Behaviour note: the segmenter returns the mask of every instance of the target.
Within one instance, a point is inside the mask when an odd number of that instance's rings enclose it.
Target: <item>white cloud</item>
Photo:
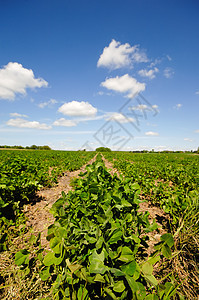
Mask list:
[[[146,62],[148,61],[147,57],[145,53],[139,49],[138,45],[133,46],[131,47],[128,43],[122,44],[118,42],[113,39],[109,45],[109,46],[104,48],[103,52],[100,57],[97,63],[98,68],[99,67],[106,67],[112,70],[113,70],[124,67],[131,67],[134,62],[140,63],[141,62]]]
[[[189,138],[184,138],[184,141],[187,141],[192,142],[193,140]]]
[[[77,125],[77,123],[72,120],[68,120],[64,118],[61,118],[57,120],[52,124],[55,126],[59,126],[72,127]]]
[[[153,105],[151,106],[155,109],[158,109],[158,105]]]
[[[159,136],[159,133],[150,131],[149,132],[145,132],[145,135],[150,136]]]
[[[29,88],[37,88],[46,87],[48,84],[44,79],[40,78],[35,78],[32,70],[24,68],[22,65],[16,62],[9,62],[8,64],[1,69],[0,70],[0,98],[5,99],[14,100],[17,93],[22,94],[26,94],[26,89]]]
[[[158,107],[158,105],[153,105],[149,106],[145,104],[138,104],[140,105],[130,106],[128,107],[129,111],[137,111],[142,112],[146,111],[145,112],[147,111],[152,112],[156,111],[156,113],[159,112]]]
[[[146,69],[143,69],[138,72],[139,75],[143,77],[149,77],[147,78],[152,79],[156,77],[155,74],[156,73],[160,72],[158,71],[160,70],[156,67],[153,69],[151,69],[147,71]]]
[[[131,110],[138,111],[149,110],[148,106],[144,104],[140,104],[140,105],[129,107],[129,110],[133,111]]]
[[[82,101],[81,102],[75,101],[71,101],[73,102],[68,102],[62,105],[58,110],[61,113],[65,115],[72,116],[84,116],[88,117],[89,116],[93,116],[97,113],[97,109],[90,104],[90,103]]]
[[[194,133],[199,133],[199,129],[194,131],[196,132]]]
[[[21,118],[15,118],[17,119],[12,119],[8,120],[6,124],[13,127],[24,128],[41,129],[48,130],[46,129],[51,129],[51,126],[48,126],[48,125],[44,123],[40,123],[36,121],[28,121]]]
[[[52,99],[50,100],[45,102],[41,102],[41,103],[37,105],[41,108],[43,108],[47,106],[49,107],[57,103],[58,103],[58,101],[54,99]]]
[[[165,68],[163,73],[166,78],[172,78],[174,74],[175,73],[173,69],[169,67],[168,67],[166,68]]]
[[[105,119],[110,120],[116,121],[120,123],[127,123],[134,122],[136,121],[132,118],[126,118],[124,115],[120,113],[115,112],[113,113],[107,113],[106,117],[105,118]]]
[[[27,118],[28,116],[23,114],[15,113],[10,113],[10,116],[13,117],[22,117]]]
[[[122,93],[128,93],[128,97],[133,97],[138,93],[145,90],[145,83],[141,83],[136,80],[136,79],[132,77],[127,74],[126,74],[122,76],[121,77],[117,76],[114,78],[109,78],[102,82],[101,85],[102,86],[110,90],[111,90]]]
[[[174,107],[174,109],[180,109],[182,106],[182,104],[178,103],[180,104],[176,104]]]
[[[152,62],[151,63],[151,64],[147,67],[152,68],[158,64],[160,64],[162,61],[162,59],[156,59]]]
[[[198,95],[199,95],[199,91],[196,91],[195,94]]]

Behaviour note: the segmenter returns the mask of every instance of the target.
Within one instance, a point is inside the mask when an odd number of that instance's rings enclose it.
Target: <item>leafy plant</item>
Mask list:
[[[44,257],[40,272],[40,278],[44,281],[48,279],[52,281],[52,288],[54,299],[90,300],[95,299],[159,299],[157,293],[163,299],[168,299],[176,293],[174,285],[159,285],[153,274],[153,265],[160,260],[160,252],[166,257],[170,257],[173,239],[170,234],[162,236],[162,240],[153,257],[147,260],[144,257],[144,250],[147,246],[147,233],[158,228],[155,222],[150,224],[147,213],[138,213],[140,189],[138,183],[133,183],[127,178],[112,176],[105,167],[100,155],[98,155],[96,162],[86,167],[87,171],[80,176],[75,182],[75,191],[66,194],[62,191],[62,197],[54,203],[51,210],[56,220],[48,229],[48,237],[51,250]],[[27,265],[28,252],[21,252],[16,254],[15,258],[18,265]]]

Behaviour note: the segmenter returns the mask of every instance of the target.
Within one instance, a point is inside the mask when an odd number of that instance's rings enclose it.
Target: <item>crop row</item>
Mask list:
[[[176,286],[169,279],[165,284],[161,284],[162,278],[158,280],[153,276],[153,266],[163,257],[168,260],[172,255],[171,248],[174,243],[172,235],[168,233],[161,236],[161,241],[154,249],[154,253],[149,259],[145,259],[145,252],[148,246],[148,233],[157,229],[157,223],[149,223],[148,212],[142,213],[138,211],[140,200],[139,201],[140,188],[137,183],[132,183],[130,178],[117,177],[116,173],[113,177],[107,170],[100,156],[98,156],[96,162],[86,167],[86,172],[81,174],[74,184],[75,189],[67,194],[63,192],[61,198],[54,203],[51,210],[56,220],[48,229],[47,239],[50,243],[51,250],[45,255],[41,248],[32,253],[27,249],[19,251],[15,256],[15,261],[27,279],[35,272],[33,266],[37,264],[38,268],[38,276],[44,281],[48,281],[52,295],[52,299],[79,300],[110,299],[116,300],[129,299],[147,300],[154,299],[169,299],[176,294]],[[32,259],[34,256],[34,264]]]
[[[153,204],[159,206],[164,209],[164,211],[172,216],[173,220],[173,224],[178,222],[185,210],[189,209],[198,203],[199,193],[199,155],[173,154],[146,154],[122,153],[109,153],[105,156],[110,160],[114,161],[114,166],[126,176],[130,177],[132,181],[136,182],[140,185],[142,192],[142,197],[147,200],[148,200]]]
[[[45,186],[49,187],[56,183],[59,176],[63,174],[66,170],[71,171],[78,169],[92,158],[94,154],[81,151],[77,152],[51,151],[22,151],[2,150],[0,153],[0,219],[1,229],[4,228],[3,225],[8,220],[14,220],[20,213],[23,204],[29,202],[35,196],[35,192]],[[5,236],[0,229],[0,251],[5,237]]]

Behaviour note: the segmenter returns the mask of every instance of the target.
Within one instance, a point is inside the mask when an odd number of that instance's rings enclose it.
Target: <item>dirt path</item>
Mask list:
[[[95,157],[85,165],[78,170],[73,172],[67,171],[63,176],[58,179],[58,184],[54,187],[40,190],[37,194],[39,201],[32,205],[30,204],[25,207],[25,212],[27,219],[26,224],[28,228],[32,227],[35,235],[41,232],[41,242],[42,246],[48,247],[48,243],[46,239],[47,231],[48,226],[54,222],[54,219],[52,215],[49,211],[53,203],[61,197],[62,190],[66,193],[73,189],[70,184],[72,179],[77,177],[80,172],[85,172],[85,168],[87,164],[91,164],[95,161],[96,157]],[[159,208],[152,206],[150,206],[149,202],[141,202],[140,205],[139,212],[149,211],[149,219],[152,223],[154,218],[160,228],[154,232],[148,234],[149,238],[149,247],[147,251],[148,256],[152,251],[154,244],[160,241],[160,236],[166,232],[165,227],[168,220],[166,219],[168,218],[164,211]],[[119,176],[120,174],[117,169],[114,168],[112,163],[107,160],[103,157],[105,164],[112,176],[115,172]]]

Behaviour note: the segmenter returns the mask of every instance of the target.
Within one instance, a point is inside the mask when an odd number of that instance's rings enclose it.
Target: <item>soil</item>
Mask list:
[[[51,188],[45,188],[39,191],[36,196],[37,198],[34,204],[30,204],[25,207],[25,212],[27,220],[26,225],[33,228],[33,233],[37,234],[41,231],[41,243],[43,247],[49,247],[48,242],[46,239],[48,225],[49,226],[54,223],[54,219],[52,215],[49,211],[53,203],[57,201],[61,196],[62,190],[66,193],[73,189],[70,184],[72,179],[76,178],[80,172],[85,172],[85,168],[87,164],[91,164],[95,160],[95,156],[91,161],[88,162],[85,166],[81,167],[78,171],[70,172],[69,171],[65,172],[63,176],[58,179],[58,184]],[[154,232],[148,233],[149,239],[149,246],[146,252],[147,256],[152,253],[154,244],[160,241],[160,237],[162,234],[167,232],[166,229],[168,221],[168,217],[163,210],[157,207],[151,206],[149,202],[145,202],[143,201],[140,205],[139,212],[149,212],[149,219],[152,224],[154,218],[157,223],[159,228]],[[112,163],[108,161],[103,157],[105,164],[112,176],[115,172],[119,176],[120,174],[117,169],[114,168]]]

